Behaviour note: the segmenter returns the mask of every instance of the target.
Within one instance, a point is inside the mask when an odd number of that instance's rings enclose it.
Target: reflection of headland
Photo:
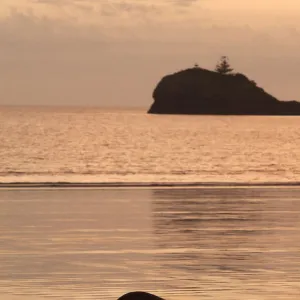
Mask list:
[[[270,266],[270,260],[275,259],[268,255],[278,246],[278,239],[282,234],[278,227],[285,227],[290,225],[285,222],[290,215],[285,215],[289,212],[282,212],[283,208],[279,190],[273,189],[247,189],[241,188],[219,189],[202,188],[198,189],[161,189],[153,190],[152,196],[153,209],[152,207],[154,229],[158,248],[164,249],[161,260],[170,267],[185,270],[205,271],[209,272],[218,271],[249,272],[256,269],[262,269],[266,265]],[[294,205],[293,201],[288,199],[284,205]],[[278,247],[285,248],[286,245],[282,243]],[[282,191],[283,198],[286,192]],[[300,190],[296,190],[297,196]],[[288,230],[285,234],[289,234]]]

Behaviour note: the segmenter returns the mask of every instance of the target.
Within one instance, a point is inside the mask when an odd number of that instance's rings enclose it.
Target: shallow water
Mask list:
[[[263,299],[300,299],[300,188],[255,188],[145,189],[54,189],[0,190],[0,290],[1,300],[56,299],[115,299],[123,293],[133,290],[148,290],[169,299]]]
[[[108,110],[79,108],[0,107],[0,182],[32,182],[36,181],[51,182],[223,182],[289,182],[300,181],[300,117],[266,116],[194,116],[148,115],[143,111]]]

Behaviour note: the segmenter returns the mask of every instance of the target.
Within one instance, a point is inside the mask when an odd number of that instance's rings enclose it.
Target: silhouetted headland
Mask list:
[[[152,294],[144,292],[136,291],[138,292],[131,292],[124,295],[117,299],[120,300],[164,300],[164,299]]]
[[[163,77],[156,87],[153,93],[154,102],[147,113],[156,114],[209,114],[232,115],[300,115],[300,103],[296,101],[280,101],[257,86],[255,82],[249,79],[241,73],[223,74],[222,73],[201,68],[196,65],[195,67],[180,71],[170,75]]]

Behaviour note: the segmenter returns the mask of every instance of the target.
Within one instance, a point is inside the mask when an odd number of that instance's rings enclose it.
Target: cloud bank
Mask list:
[[[152,89],[162,75],[190,66],[197,62],[204,67],[213,68],[220,55],[228,55],[234,67],[239,71],[244,72],[261,84],[270,92],[283,99],[300,98],[297,79],[300,75],[298,70],[300,43],[300,22],[288,4],[299,5],[293,0],[280,1],[274,0],[272,5],[255,1],[242,3],[236,0],[101,0],[2,0],[4,4],[0,8],[0,44],[2,52],[0,59],[0,75],[4,88],[0,90],[0,104],[75,104],[137,106],[148,106],[151,101]]]

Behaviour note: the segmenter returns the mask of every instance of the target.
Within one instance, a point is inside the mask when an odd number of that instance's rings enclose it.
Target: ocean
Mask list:
[[[8,108],[0,108],[0,182],[51,182],[150,183],[177,182],[186,183],[192,182],[205,183],[267,183],[271,182],[288,183],[300,181],[300,146],[299,117],[270,116],[197,116],[149,115],[142,111],[133,111],[69,108]]]
[[[140,110],[81,108],[22,107],[1,107],[0,115],[0,300],[82,299],[89,300],[115,300],[123,293],[134,290],[143,290],[155,293],[169,300],[223,299],[267,300],[300,299],[300,182],[298,117],[230,116],[175,116],[149,115]]]

